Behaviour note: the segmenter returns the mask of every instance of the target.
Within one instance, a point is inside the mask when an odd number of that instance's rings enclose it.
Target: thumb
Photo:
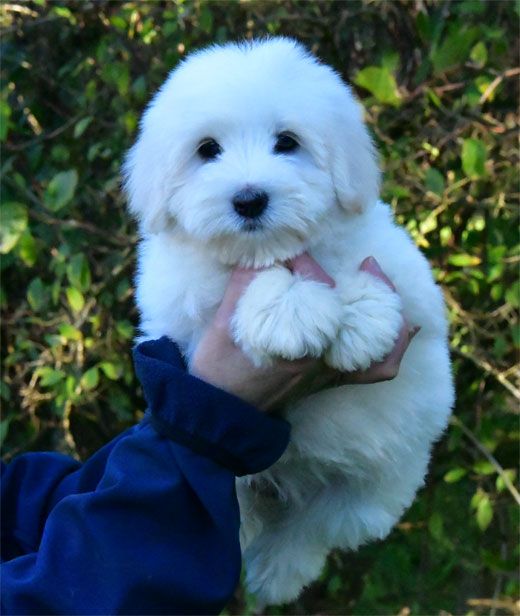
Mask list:
[[[365,271],[369,273],[380,280],[388,286],[392,291],[396,292],[395,286],[382,270],[377,261],[374,257],[370,256],[363,260],[359,268],[361,271]]]
[[[216,313],[215,318],[216,323],[222,325],[227,325],[235,310],[238,302],[248,286],[260,270],[236,267],[232,272],[222,301]]]

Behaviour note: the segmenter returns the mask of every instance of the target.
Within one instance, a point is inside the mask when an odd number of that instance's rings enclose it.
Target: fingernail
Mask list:
[[[373,274],[381,274],[383,273],[377,261],[372,255],[363,260],[359,270],[367,271]]]
[[[421,327],[419,326],[415,326],[409,331],[408,335],[410,340],[414,338],[417,333],[421,330]]]

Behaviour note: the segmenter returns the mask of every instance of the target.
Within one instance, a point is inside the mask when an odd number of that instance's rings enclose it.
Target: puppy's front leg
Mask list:
[[[280,357],[291,360],[307,356],[320,357],[337,334],[342,313],[341,303],[335,290],[323,283],[306,279],[280,266],[276,266],[257,275],[240,299],[232,323],[232,329],[235,340],[256,365],[264,364],[274,357]]]
[[[337,286],[342,305],[341,324],[337,338],[333,342],[326,355],[326,363],[342,371],[365,370],[371,363],[383,360],[391,352],[398,337],[403,322],[401,312],[402,305],[399,295],[380,280],[367,272],[359,271],[353,279],[347,279]]]

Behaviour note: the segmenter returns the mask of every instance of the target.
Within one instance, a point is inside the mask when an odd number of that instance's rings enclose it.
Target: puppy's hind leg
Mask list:
[[[249,591],[255,595],[260,605],[279,605],[295,600],[305,586],[318,578],[324,566],[328,550],[324,545],[313,544],[306,539],[302,530],[301,535],[286,528],[277,530],[272,530],[262,534],[248,547],[244,554],[244,558],[246,566],[246,583]]]

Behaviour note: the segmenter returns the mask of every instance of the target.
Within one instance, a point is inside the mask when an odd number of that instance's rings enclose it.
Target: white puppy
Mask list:
[[[428,264],[404,230],[395,225],[390,208],[378,200],[380,175],[373,146],[362,119],[362,110],[341,78],[291,39],[279,38],[213,47],[190,55],[168,78],[143,115],[140,134],[124,165],[131,212],[138,217],[141,233],[137,289],[143,339],[167,335],[178,343],[188,360],[221,301],[233,265],[274,266],[258,275],[241,298],[233,323],[234,339],[257,364],[276,356],[292,359],[306,355],[323,356],[330,365],[349,372],[382,359],[393,347],[404,316],[409,324],[422,327],[403,359],[396,379],[376,384],[343,386],[314,394],[286,408],[284,414],[292,426],[292,442],[282,458],[269,471],[238,481],[248,586],[263,602],[271,604],[293,600],[305,585],[318,577],[331,548],[354,549],[368,540],[385,537],[413,499],[425,476],[431,446],[445,428],[454,399],[442,295],[435,285]],[[295,278],[278,263],[307,250],[336,281],[335,289],[313,281]],[[374,277],[358,269],[364,257],[374,255],[397,288],[398,295]]]

